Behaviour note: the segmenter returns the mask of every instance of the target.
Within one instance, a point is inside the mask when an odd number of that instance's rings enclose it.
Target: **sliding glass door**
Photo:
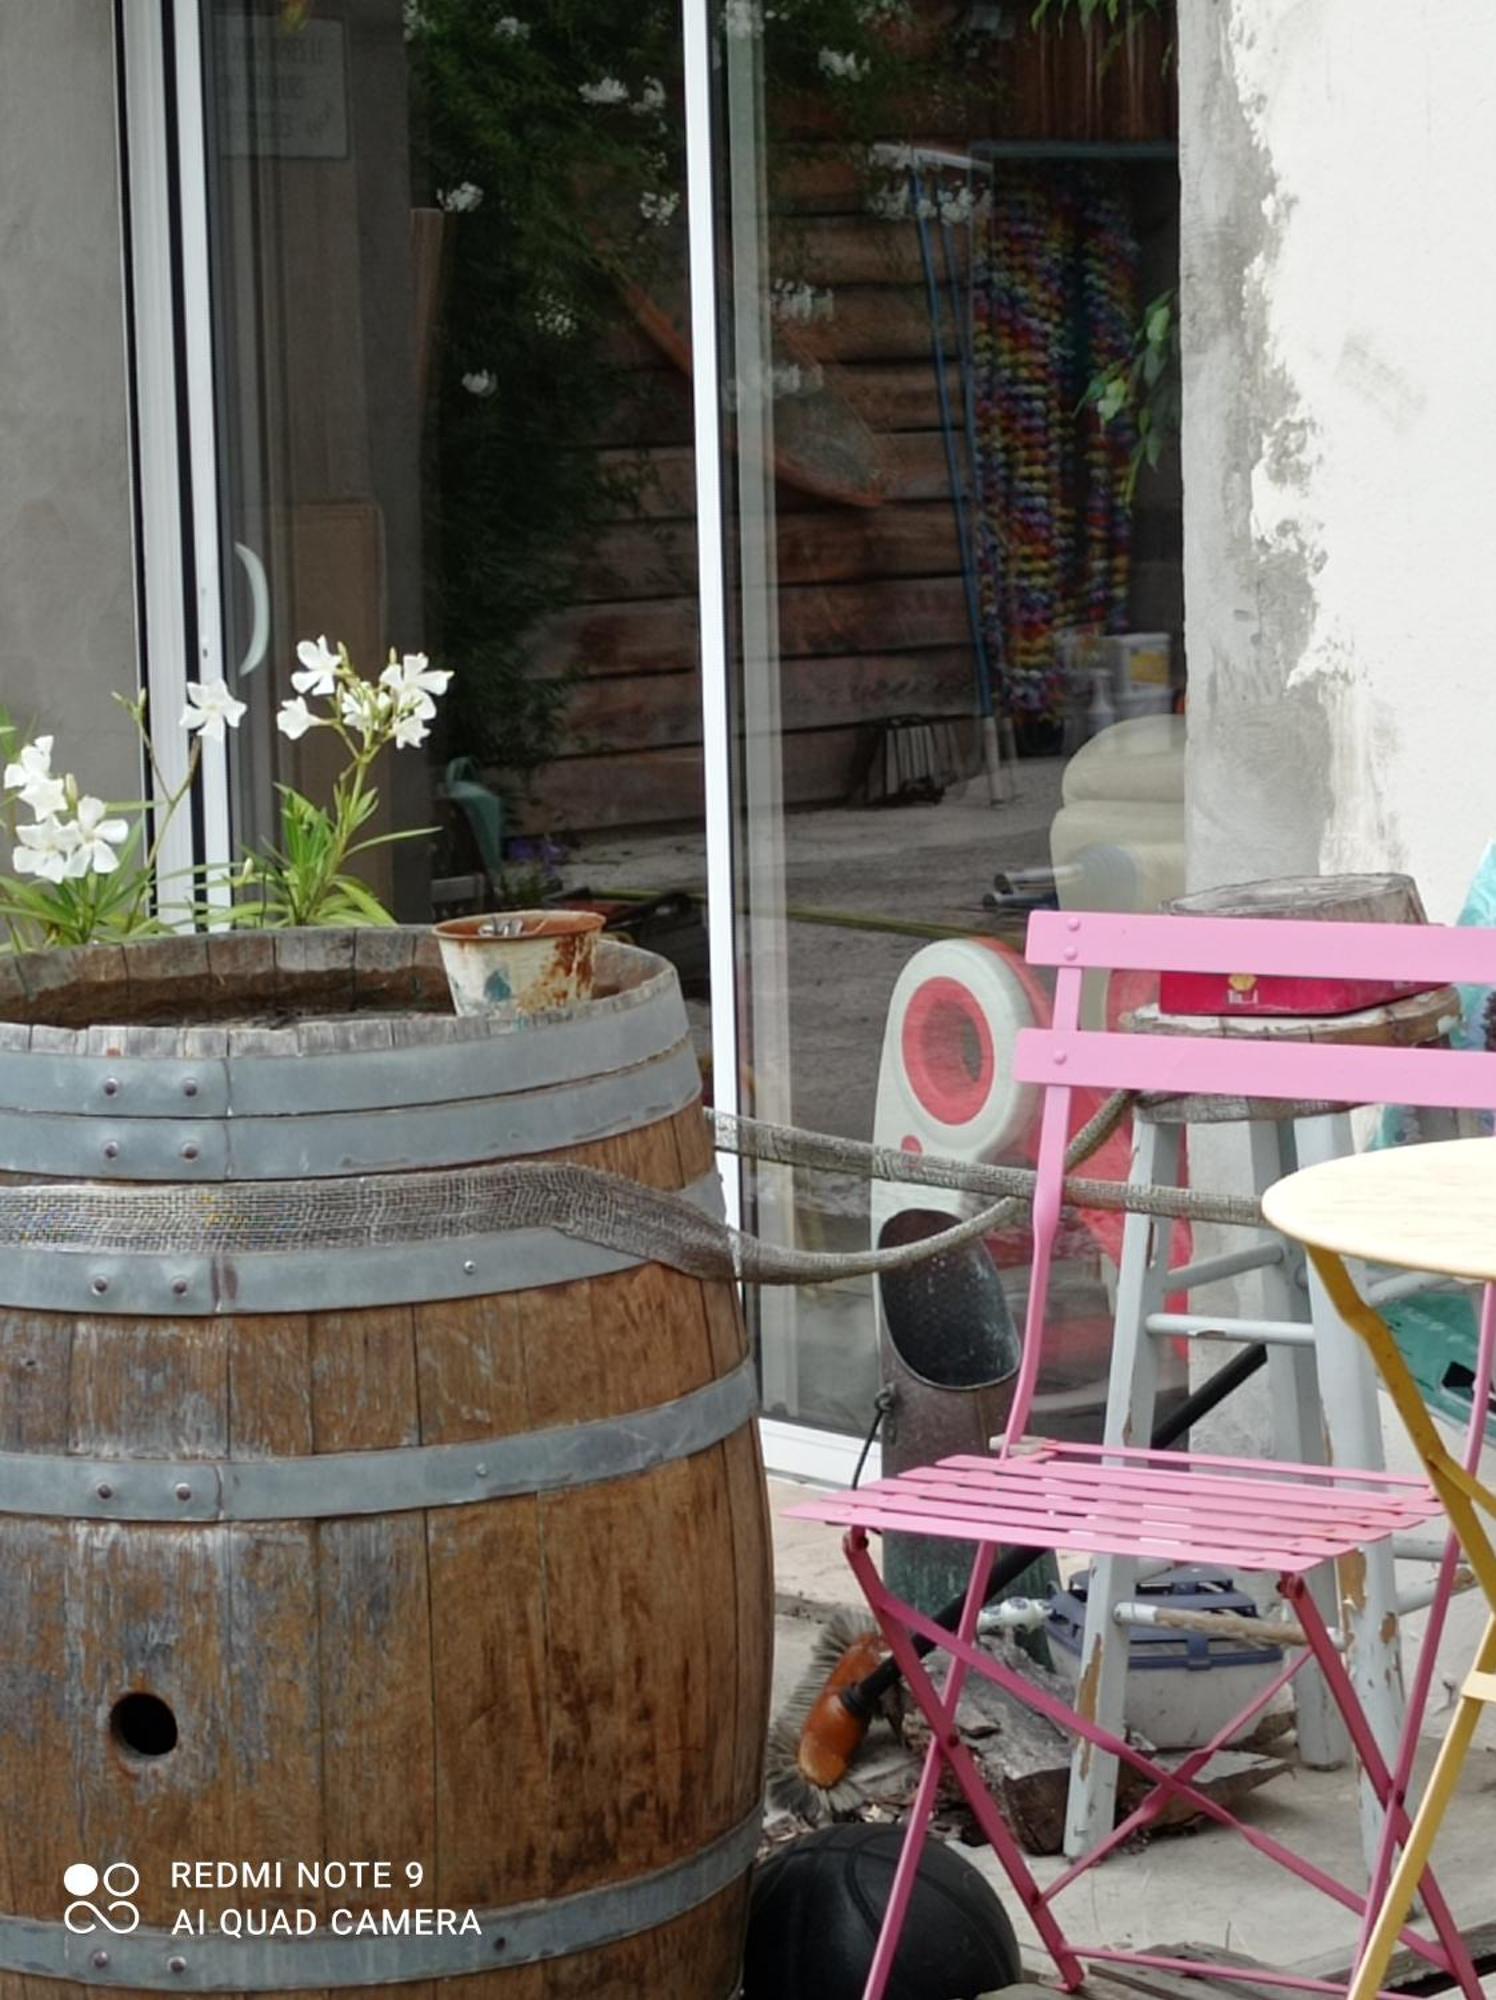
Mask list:
[[[721,12],[719,240],[732,557],[734,850],[745,1110],[861,1143],[1022,1163],[1035,1146],[1035,1101],[1010,1075],[1013,1036],[1049,1004],[1021,957],[1024,918],[1037,905],[1146,908],[1184,889],[1180,508],[1175,365],[1178,199],[1168,30],[1152,10],[1125,10],[1125,29],[1082,28],[1071,7],[976,7],[958,14],[905,0],[802,0],[794,8],[730,0]],[[903,1378],[959,1391],[1001,1379],[1023,1303],[1028,1236],[1016,1225],[977,1254],[877,1289],[867,1280],[757,1299],[767,1415],[852,1438],[868,1428],[880,1381]],[[748,1175],[749,1212],[762,1232],[809,1249],[851,1250],[924,1236],[965,1210],[962,1196],[867,1183],[852,1156],[836,1175],[773,1167]],[[1050,1418],[1098,1424],[1118,1232],[1114,1217],[1078,1212],[1069,1219],[1047,1396]],[[1125,1173],[1125,1132],[1094,1163],[1101,1174]],[[1094,994],[1114,1013],[1138,994]]]

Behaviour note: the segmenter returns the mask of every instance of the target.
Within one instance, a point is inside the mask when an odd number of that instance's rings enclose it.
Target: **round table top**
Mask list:
[[[1286,1236],[1345,1255],[1383,1264],[1477,1280],[1496,1280],[1496,1139],[1474,1138],[1390,1148],[1343,1157],[1298,1171],[1273,1185],[1262,1198],[1267,1221]]]

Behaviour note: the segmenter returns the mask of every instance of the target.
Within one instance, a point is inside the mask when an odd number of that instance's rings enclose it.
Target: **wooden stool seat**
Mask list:
[[[1355,1013],[1324,1016],[1227,1015],[1213,1016],[1166,1014],[1156,1005],[1137,1008],[1124,1021],[1129,1031],[1142,1034],[1216,1038],[1257,1044],[1282,1042],[1385,1047],[1429,1047],[1443,1042],[1460,1017],[1459,996],[1453,986],[1446,985]],[[1262,1120],[1275,1121],[1340,1113],[1352,1107],[1334,1102],[1193,1094],[1184,1096],[1150,1093],[1140,1098],[1138,1113],[1159,1123],[1206,1124]]]

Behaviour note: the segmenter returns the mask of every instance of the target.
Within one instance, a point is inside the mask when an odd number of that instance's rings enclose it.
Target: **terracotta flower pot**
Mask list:
[[[604,917],[592,911],[549,910],[508,912],[450,920],[434,927],[456,1012],[461,1015],[525,1016],[577,1004],[593,996],[597,935],[603,927]]]

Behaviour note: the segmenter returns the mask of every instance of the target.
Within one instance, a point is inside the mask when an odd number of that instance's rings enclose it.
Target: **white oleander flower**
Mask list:
[[[568,304],[554,293],[549,292],[542,294],[534,313],[534,320],[538,330],[557,338],[570,338],[576,333],[578,325],[576,314]]]
[[[17,845],[13,848],[12,863],[17,876],[33,875],[54,883],[62,883],[68,872],[68,863],[78,840],[77,827],[72,823],[49,816],[17,829]]]
[[[657,114],[664,109],[666,102],[666,92],[663,82],[657,78],[645,78],[639,98],[629,107],[635,116]]]
[[[823,47],[818,54],[818,66],[826,76],[838,80],[857,81],[866,75],[869,65],[866,59],[858,57],[855,53],[842,52]]]
[[[299,694],[295,699],[284,702],[278,712],[276,720],[278,730],[291,741],[297,741],[311,729],[323,725],[323,719],[314,715],[303,696]]]
[[[418,746],[426,741],[430,733],[426,723],[417,712],[412,712],[398,717],[394,725],[393,742],[396,749]]]
[[[465,213],[478,209],[483,199],[483,189],[471,181],[465,181],[452,188],[438,191],[437,200],[443,210],[450,213]]]
[[[578,93],[584,102],[594,105],[610,105],[627,102],[629,97],[628,86],[620,79],[610,76],[593,83],[580,85]]]
[[[328,646],[327,638],[323,635],[315,640],[302,640],[297,647],[297,657],[301,664],[300,670],[292,670],[291,685],[302,695],[310,694],[320,698],[330,697],[334,692],[340,660],[338,652]]]
[[[236,728],[247,710],[247,704],[232,695],[222,680],[209,683],[187,683],[188,704],[181,717],[181,726],[190,731],[200,731],[204,741],[224,742],[226,726]]]
[[[664,194],[647,189],[639,198],[639,210],[645,220],[657,226],[667,226],[679,208],[680,194],[674,191]]]
[[[493,33],[496,38],[514,41],[525,41],[530,38],[531,30],[530,25],[511,15],[499,18],[493,25]]]
[[[46,735],[23,747],[15,761],[6,766],[3,775],[3,789],[18,794],[20,799],[40,820],[63,810],[67,802],[66,783],[51,773],[51,757],[54,736]]]
[[[118,868],[119,858],[115,850],[128,839],[130,830],[126,820],[106,817],[109,810],[104,801],[92,796],[84,796],[79,800],[72,829],[73,843],[66,864],[66,875],[72,878],[80,878],[90,873],[102,875],[112,873]]]
[[[494,372],[486,370],[464,373],[461,379],[462,386],[469,393],[481,399],[489,398],[496,393],[498,386],[498,377]]]
[[[387,730],[396,706],[394,696],[388,689],[360,680],[341,686],[339,693],[340,714],[344,726],[362,736],[366,744]]]
[[[435,697],[445,694],[452,677],[451,670],[430,667],[428,656],[423,653],[407,654],[398,661],[392,651],[390,661],[380,676],[380,686],[392,697],[397,718],[412,716],[423,721],[430,720],[436,714]]]

